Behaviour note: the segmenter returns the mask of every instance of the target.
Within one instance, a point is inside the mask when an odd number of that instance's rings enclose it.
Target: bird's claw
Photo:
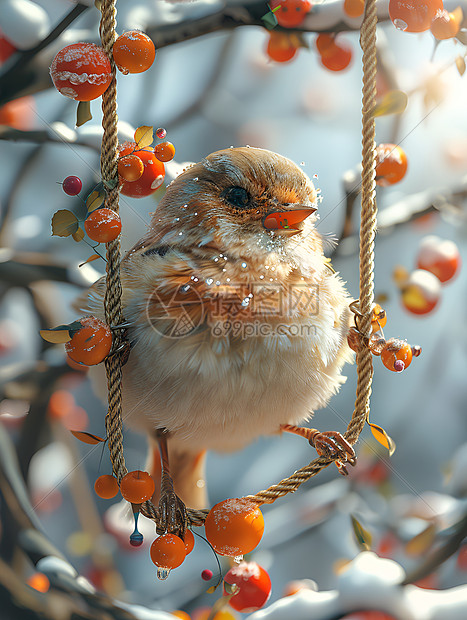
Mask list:
[[[186,506],[173,490],[162,494],[159,503],[159,521],[156,528],[157,534],[172,533],[184,539],[186,528],[187,530],[188,520]]]
[[[339,471],[342,475],[349,475],[345,465],[355,466],[356,462],[356,455],[354,450],[350,443],[338,431],[317,432],[309,439],[310,444],[314,447],[319,455],[325,457],[332,458],[336,456],[338,457],[335,461]]]

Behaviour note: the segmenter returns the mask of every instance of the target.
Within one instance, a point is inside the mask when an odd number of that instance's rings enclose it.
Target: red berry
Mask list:
[[[71,196],[75,196],[79,194],[82,188],[82,182],[80,178],[76,176],[69,176],[65,178],[62,184],[63,191],[67,194]]]
[[[165,129],[163,128],[157,128],[156,131],[156,135],[159,139],[163,139],[166,137],[167,133]]]
[[[108,87],[112,79],[110,61],[102,48],[92,43],[76,43],[63,48],[53,59],[50,69],[52,80],[58,91],[65,96],[78,101],[89,101],[100,97]]]
[[[321,55],[320,59],[323,66],[332,71],[338,72],[344,70],[350,65],[353,55],[351,47],[345,44],[339,45],[335,44],[334,48],[331,48]]]
[[[236,585],[238,590],[230,599],[229,604],[236,610],[245,613],[251,613],[264,606],[271,594],[271,581],[267,572],[255,562],[243,562],[236,566],[232,567],[227,573],[224,578],[224,593],[227,594],[225,584]]]
[[[270,4],[271,9],[273,10],[277,7],[281,7],[274,11],[273,11],[279,25],[288,28],[292,28],[301,24],[312,7],[312,3],[307,0],[272,0]]]
[[[140,504],[150,499],[155,491],[155,484],[153,479],[146,471],[134,470],[135,471],[128,472],[122,479],[120,483],[120,490],[123,497],[128,501],[134,504]]]
[[[208,569],[204,569],[201,574],[202,579],[206,581],[212,580],[213,574],[212,570]]]
[[[122,157],[131,154],[137,155],[143,163],[144,169],[143,174],[137,180],[130,182],[126,181],[119,175],[119,181],[121,188],[121,193],[126,196],[137,198],[145,197],[153,193],[162,185],[165,174],[165,168],[163,163],[157,159],[152,150],[136,150],[137,146],[135,142],[127,142],[119,146],[119,156]]]
[[[133,73],[140,73],[145,71],[150,68],[154,61],[156,53],[155,47],[153,41],[144,33],[136,30],[132,30],[124,33],[118,37],[113,46],[113,56],[118,69],[124,74]]]
[[[100,243],[107,243],[116,239],[120,233],[122,225],[119,215],[112,210],[107,208],[99,208],[89,214],[84,223],[84,227],[89,238]]]
[[[150,551],[151,560],[157,567],[171,569],[176,568],[182,564],[186,556],[185,545],[181,538],[173,534],[167,533],[155,539],[151,546]]]
[[[461,261],[459,251],[455,243],[449,240],[444,240],[438,237],[429,235],[421,241],[417,258],[417,267],[428,271],[432,273],[443,283],[448,281],[454,277],[459,270]]]
[[[406,32],[422,32],[429,29],[432,21],[438,10],[443,10],[443,4],[442,0],[389,0],[389,17],[397,28]]]

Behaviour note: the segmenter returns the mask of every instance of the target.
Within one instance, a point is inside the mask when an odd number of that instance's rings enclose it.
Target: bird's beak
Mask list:
[[[295,226],[303,221],[317,210],[316,208],[305,208],[301,209],[280,211],[269,213],[263,218],[263,225],[267,230],[288,231],[292,233],[300,232],[300,229],[296,228]]]

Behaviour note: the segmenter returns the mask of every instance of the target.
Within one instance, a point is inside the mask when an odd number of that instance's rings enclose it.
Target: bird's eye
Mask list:
[[[249,206],[250,200],[250,195],[247,190],[238,186],[234,186],[227,189],[222,193],[222,197],[230,204],[238,208],[245,208]]]

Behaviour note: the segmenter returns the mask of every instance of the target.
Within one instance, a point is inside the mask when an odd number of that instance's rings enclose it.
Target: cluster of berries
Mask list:
[[[443,0],[389,0],[389,14],[390,18],[396,27],[402,31],[416,33],[430,30],[437,40],[443,40],[453,38],[458,34],[463,20],[463,13],[460,7],[449,13],[443,6]]]
[[[374,356],[380,356],[384,366],[390,370],[396,372],[401,372],[409,366],[413,358],[421,355],[421,347],[417,345],[411,346],[404,340],[393,338],[386,340],[383,333],[383,327],[386,325],[387,319],[386,311],[382,309],[379,304],[375,304],[373,308],[373,313],[371,323],[372,333],[369,338],[365,338],[361,333],[357,327],[352,327],[349,332],[348,339],[349,346],[355,351],[357,351],[363,338],[366,345]]]

